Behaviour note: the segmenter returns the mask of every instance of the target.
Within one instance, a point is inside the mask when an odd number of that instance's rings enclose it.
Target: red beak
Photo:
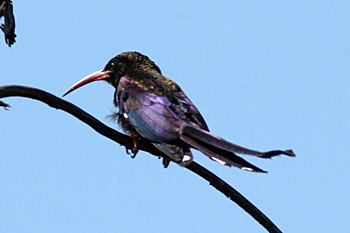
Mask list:
[[[95,72],[86,76],[76,83],[70,88],[69,89],[63,96],[63,97],[70,93],[71,92],[78,88],[94,81],[102,80],[106,80],[106,79],[110,78],[110,74],[109,76],[110,71],[99,70]]]

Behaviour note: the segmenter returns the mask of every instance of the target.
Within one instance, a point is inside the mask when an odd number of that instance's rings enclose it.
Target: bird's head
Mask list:
[[[80,87],[92,82],[100,80],[105,80],[116,88],[118,85],[120,78],[133,72],[141,71],[144,72],[156,72],[161,74],[159,67],[151,60],[146,56],[138,52],[123,52],[110,60],[107,64],[103,70],[99,70],[93,73],[86,76],[72,86],[63,96],[64,96],[77,89]]]

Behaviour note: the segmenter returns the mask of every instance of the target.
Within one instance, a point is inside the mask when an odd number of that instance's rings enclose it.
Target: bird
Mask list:
[[[182,166],[188,166],[193,160],[192,148],[198,150],[211,159],[223,165],[253,172],[266,173],[266,171],[254,165],[237,155],[242,154],[250,155],[262,158],[271,158],[278,155],[295,156],[293,150],[276,150],[261,152],[243,147],[230,142],[212,133],[200,112],[177,83],[162,74],[160,68],[148,56],[135,51],[128,51],[117,55],[108,62],[104,68],[84,77],[67,90],[64,96],[89,83],[100,80],[105,80],[115,88],[113,102],[118,110],[115,114],[116,120],[126,134],[133,139],[132,157],[136,156],[140,139],[147,139],[160,151],[164,154],[163,164],[166,168],[172,160]]]

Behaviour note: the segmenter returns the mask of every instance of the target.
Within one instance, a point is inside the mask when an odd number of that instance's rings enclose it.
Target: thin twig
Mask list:
[[[0,101],[0,107],[2,107],[6,110],[9,110],[10,106],[10,105],[4,102]]]
[[[89,114],[73,104],[42,90],[34,88],[22,86],[0,86],[0,98],[11,97],[24,97],[37,100],[47,104],[51,107],[62,110],[74,116],[88,125],[100,134],[124,146],[128,149],[132,149],[132,142],[131,138],[107,126]],[[185,167],[199,176],[206,180],[214,187],[242,208],[264,227],[268,232],[277,233],[281,233],[281,230],[265,215],[248,200],[231,186],[213,173],[202,166],[195,162],[193,162]],[[164,156],[161,152],[156,149],[151,143],[146,140],[140,141],[140,150],[146,151],[156,156]]]

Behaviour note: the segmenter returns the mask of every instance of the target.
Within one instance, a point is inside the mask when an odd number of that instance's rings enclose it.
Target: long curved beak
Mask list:
[[[76,83],[71,87],[69,89],[63,96],[63,97],[65,96],[76,89],[89,83],[100,80],[105,80],[109,78],[110,78],[110,74],[109,76],[110,71],[99,70],[95,72],[86,76]]]

